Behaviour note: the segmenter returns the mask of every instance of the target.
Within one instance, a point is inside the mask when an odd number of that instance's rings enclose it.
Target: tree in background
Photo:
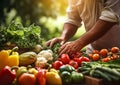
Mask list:
[[[18,16],[20,18],[21,22],[25,25],[34,23],[36,24],[40,24],[39,19],[42,17],[46,17],[46,18],[50,17],[54,18],[58,17],[58,14],[65,14],[65,11],[67,3],[65,0],[46,0],[48,1],[44,0],[1,0],[0,7],[0,24],[1,24],[5,23],[6,25],[6,19],[10,16],[8,15],[13,9],[15,13],[15,14],[11,20],[15,20]],[[64,3],[64,7],[63,5]]]

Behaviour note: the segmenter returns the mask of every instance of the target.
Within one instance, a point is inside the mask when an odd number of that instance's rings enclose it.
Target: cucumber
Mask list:
[[[120,72],[120,68],[119,68],[115,70],[118,70],[116,71]]]
[[[101,71],[109,73],[116,76],[120,77],[120,74],[117,70],[108,68],[109,67],[96,67],[96,69],[101,70]]]
[[[108,67],[113,68],[120,68],[120,65],[114,64],[109,64]]]
[[[100,77],[109,81],[112,81],[112,79],[107,75],[103,72],[102,72],[99,70],[95,70],[94,73],[99,75]]]
[[[89,75],[90,71],[87,70],[82,72],[81,73],[85,75]]]
[[[84,67],[79,67],[78,70],[78,72],[85,71],[90,71],[91,69],[92,68]]]
[[[99,77],[101,77],[100,74],[99,74],[95,72],[94,71],[93,77],[101,78]]]
[[[105,72],[105,74],[109,76],[113,81],[118,81],[120,78],[120,77],[113,75],[109,73]]]
[[[115,69],[112,69],[113,72],[117,75],[119,76],[117,77],[120,77],[120,73]]]
[[[92,67],[91,62],[82,62],[82,65],[80,66],[84,67],[84,66],[92,68],[90,67]]]
[[[92,69],[89,74],[90,76],[94,76],[93,75],[95,71],[96,70]]]

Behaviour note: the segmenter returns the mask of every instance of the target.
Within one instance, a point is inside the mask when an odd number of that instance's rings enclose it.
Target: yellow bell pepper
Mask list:
[[[8,61],[7,65],[11,67],[14,66],[18,66],[19,64],[19,56],[18,52],[13,52],[12,55],[9,55],[8,60]]]
[[[4,68],[7,64],[8,60],[9,52],[5,50],[1,50],[0,53],[0,70]]]
[[[1,50],[0,53],[0,70],[6,66],[6,65],[11,67],[14,66],[18,66],[19,64],[19,53],[17,52],[12,52],[15,51],[17,48],[16,47],[11,50]]]
[[[56,70],[52,68],[52,69],[47,71],[46,76],[46,81],[47,85],[62,85],[62,80],[60,76],[57,71],[58,70]]]
[[[27,70],[29,71],[28,72],[35,75],[36,77],[38,72],[35,68],[31,68]]]

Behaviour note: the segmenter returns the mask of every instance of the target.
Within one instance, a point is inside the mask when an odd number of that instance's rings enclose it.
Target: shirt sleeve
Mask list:
[[[77,10],[77,4],[76,6],[77,0],[68,0],[69,4],[68,2],[68,7],[66,11],[67,13],[67,20],[66,18],[65,23],[70,23],[75,25],[79,27],[80,25],[81,27],[81,21],[82,21],[79,14]]]
[[[118,22],[116,23],[120,24],[120,0],[107,0],[105,4],[104,8],[101,13],[101,16],[99,18],[103,20],[113,22]]]

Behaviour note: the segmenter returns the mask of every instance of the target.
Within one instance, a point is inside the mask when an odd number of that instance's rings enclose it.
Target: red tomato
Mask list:
[[[96,53],[92,55],[92,60],[96,61],[100,59],[100,55]]]
[[[108,62],[112,59],[110,57],[107,57],[100,60],[103,62]]]
[[[78,63],[76,61],[72,60],[69,62],[69,66],[70,65],[76,69],[78,68]]]
[[[107,49],[101,49],[100,52],[99,52],[102,57],[107,57],[108,51]]]
[[[77,61],[78,65],[81,66],[81,64],[83,61],[88,62],[90,62],[90,59],[88,57],[82,56],[78,58]]]
[[[116,54],[113,54],[112,56],[114,61],[115,60],[119,58],[120,57]]]
[[[73,58],[73,60],[77,62],[78,58],[74,57],[76,58]]]
[[[99,51],[97,50],[93,50],[93,54],[99,54]]]
[[[117,47],[112,47],[111,50],[112,53],[116,53],[119,52],[120,49]]]
[[[73,60],[73,58],[77,58],[81,56],[82,54],[82,52],[77,52],[73,54],[70,56]]]
[[[70,61],[69,55],[67,54],[62,54],[61,56],[61,60],[63,63],[64,64],[68,64]]]
[[[93,59],[92,58],[93,54],[91,53],[88,54],[89,58]]]
[[[63,65],[62,61],[58,61],[58,60],[54,62],[52,66],[54,66],[52,67],[56,69],[56,70],[60,69],[58,68]]]

